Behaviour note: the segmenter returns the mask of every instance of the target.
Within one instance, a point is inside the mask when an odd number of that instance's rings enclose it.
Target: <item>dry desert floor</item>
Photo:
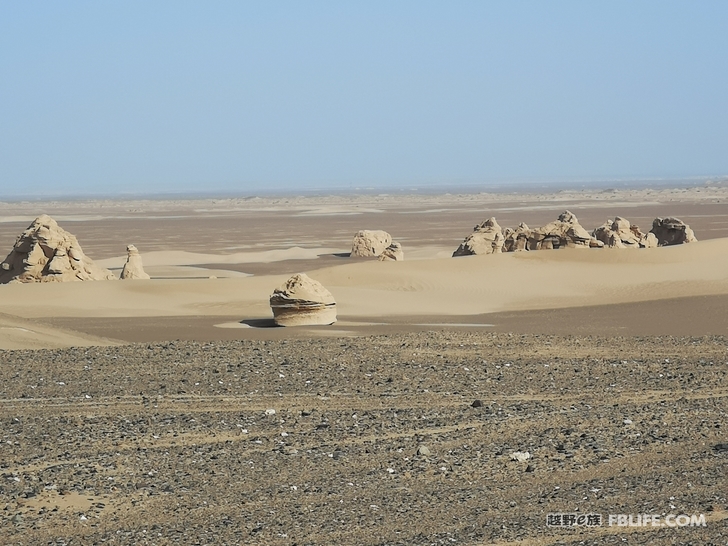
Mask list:
[[[422,194],[319,196],[238,199],[0,203],[0,251],[9,252],[18,234],[40,213],[49,214],[77,237],[87,256],[118,273],[128,244],[137,245],[152,280],[0,285],[0,544],[408,544],[728,544],[728,435],[728,188],[701,188],[426,195]],[[546,224],[567,208],[590,230],[619,214],[648,231],[654,217],[678,216],[694,229],[699,243],[654,249],[557,250],[455,258],[449,256],[476,224],[494,215],[502,226]],[[274,328],[267,299],[271,291],[296,271],[321,281],[337,299],[339,322],[329,327]],[[358,229],[385,229],[404,247],[404,262],[353,260],[346,255]],[[706,525],[682,528],[608,525],[609,514],[703,515]],[[546,526],[548,513],[602,514],[603,525],[570,528]],[[511,460],[515,452],[530,454],[524,461]]]

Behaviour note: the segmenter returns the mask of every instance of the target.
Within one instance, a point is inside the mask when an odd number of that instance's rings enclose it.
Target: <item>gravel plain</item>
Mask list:
[[[199,342],[192,341],[51,350],[0,352],[0,544],[263,544],[267,545],[552,544],[728,544],[728,341],[722,337],[567,337],[442,331],[341,338]],[[608,514],[705,514],[706,526],[678,528],[608,526]],[[603,526],[570,528],[546,526],[547,513],[601,513]],[[531,455],[522,462],[511,460],[515,451]]]

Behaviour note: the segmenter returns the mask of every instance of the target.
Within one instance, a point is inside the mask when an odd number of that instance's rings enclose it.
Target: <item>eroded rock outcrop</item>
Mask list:
[[[389,247],[392,242],[392,238],[390,234],[385,231],[379,230],[360,230],[354,237],[350,257],[374,257],[379,256]]]
[[[627,220],[621,217],[615,217],[615,220],[608,220],[601,226],[595,229],[592,235],[596,239],[602,242],[605,247],[614,248],[653,248],[659,245],[654,233],[643,234],[637,225],[632,224]]]
[[[505,228],[503,231],[504,239],[503,250],[506,252],[515,252],[528,250],[528,241],[531,231],[527,224],[521,222],[518,227],[514,229],[510,228]]]
[[[280,326],[320,325],[328,325],[336,322],[336,305],[333,295],[319,282],[302,273],[292,276],[282,285],[274,291],[270,298],[270,305],[273,312],[275,323]]]
[[[144,271],[141,257],[137,248],[133,245],[127,245],[127,261],[122,270],[120,277],[123,280],[149,280],[150,276]]]
[[[531,230],[528,242],[528,250],[555,249],[567,247],[572,248],[588,248],[591,246],[600,246],[584,228],[579,224],[578,220],[574,214],[567,210],[560,215],[557,220],[550,223],[542,227]]]
[[[57,222],[47,215],[41,215],[19,236],[11,252],[0,265],[0,284],[15,282],[29,283],[36,282],[54,282],[100,280],[115,280],[116,278],[112,272],[98,266],[85,255],[75,236],[58,226]]]
[[[667,246],[697,242],[694,234],[691,228],[681,220],[677,218],[657,218],[653,221],[653,225],[650,233],[654,234],[657,240],[659,246]]]
[[[404,255],[401,244],[397,242],[393,241],[382,253],[379,258],[380,261],[404,261]]]
[[[453,257],[499,253],[503,251],[504,237],[501,228],[494,217],[489,218],[489,219],[474,227],[474,231],[468,236],[452,254]]]

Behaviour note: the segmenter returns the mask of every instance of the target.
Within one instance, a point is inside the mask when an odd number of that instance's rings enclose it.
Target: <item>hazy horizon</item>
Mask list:
[[[409,189],[501,187],[695,183],[728,174],[728,113],[723,100],[728,77],[728,4],[720,2],[553,2],[467,2],[455,3],[419,2],[342,4],[329,2],[259,4],[168,2],[114,4],[29,2],[0,5],[0,194],[0,198],[149,195],[240,195],[301,192],[404,191]]]

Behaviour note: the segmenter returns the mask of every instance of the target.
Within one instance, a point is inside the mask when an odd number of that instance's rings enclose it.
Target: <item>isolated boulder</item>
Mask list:
[[[93,261],[85,255],[75,236],[74,236],[58,226],[57,222],[47,215],[41,215],[18,237],[12,250],[0,265],[0,284],[15,282],[29,283],[36,282],[55,282],[97,280],[116,280],[114,274],[108,270],[95,265]]]
[[[578,220],[574,214],[567,210],[560,215],[557,220],[550,223],[542,227],[531,230],[528,242],[528,250],[556,249],[568,247],[571,248],[588,248],[591,246],[599,246],[594,244],[592,236],[579,224]]]
[[[382,253],[379,258],[380,261],[404,261],[404,255],[401,244],[393,241]]]
[[[120,277],[123,280],[147,280],[151,277],[144,271],[141,257],[137,248],[133,245],[127,245],[127,261],[122,270]]]
[[[642,233],[637,225],[632,224],[627,220],[621,217],[615,217],[615,220],[608,220],[601,226],[595,229],[592,235],[596,239],[602,242],[605,247],[614,248],[653,248],[658,246],[656,237],[651,233],[646,234]]]
[[[318,325],[328,325],[336,322],[336,304],[332,294],[319,282],[302,273],[292,276],[282,285],[274,291],[270,298],[270,305],[273,312],[275,323],[280,326]]]
[[[361,230],[354,236],[350,257],[373,257],[380,256],[384,251],[392,242],[392,238],[390,234],[385,231],[379,230]]]
[[[502,252],[504,240],[504,237],[501,228],[494,217],[492,217],[474,227],[474,231],[469,235],[465,239],[453,253],[453,257],[473,255],[478,255],[498,253]]]
[[[650,233],[654,234],[657,240],[659,246],[668,246],[696,242],[697,241],[691,228],[680,219],[674,218],[656,218],[653,222],[653,226]]]
[[[506,252],[512,252],[528,250],[528,240],[530,236],[531,230],[523,221],[516,229],[508,228],[503,231],[504,239],[503,250]]]

